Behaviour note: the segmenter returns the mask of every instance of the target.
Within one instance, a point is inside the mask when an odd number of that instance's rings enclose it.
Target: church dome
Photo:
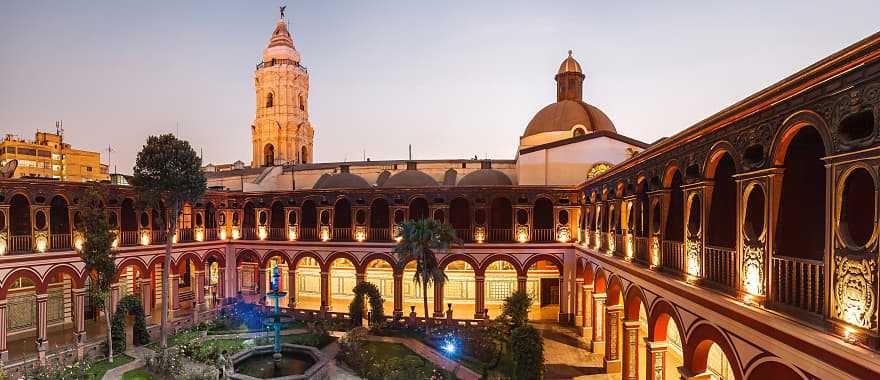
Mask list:
[[[466,175],[458,182],[458,186],[508,186],[512,185],[511,179],[501,171],[493,169],[481,169],[472,172]]]
[[[573,51],[569,49],[568,53],[568,57],[562,62],[558,71],[558,74],[568,73],[572,72],[577,73],[583,73],[580,64],[572,57]]]
[[[435,187],[439,185],[431,176],[421,171],[408,169],[395,174],[386,180],[382,185],[382,187],[389,188],[423,187]]]
[[[370,184],[363,178],[357,175],[345,172],[334,174],[323,174],[313,186],[314,189],[328,189],[371,188]]]
[[[555,132],[570,131],[577,125],[581,125],[586,128],[586,132],[601,130],[616,132],[616,129],[610,119],[600,110],[594,106],[581,101],[567,100],[563,100],[549,105],[539,111],[528,124],[523,136],[530,136],[548,132]]]
[[[263,53],[263,62],[270,62],[274,59],[283,59],[292,60],[298,63],[300,59],[299,53],[295,50],[293,40],[287,28],[287,24],[283,20],[279,20],[273,33],[268,46]]]

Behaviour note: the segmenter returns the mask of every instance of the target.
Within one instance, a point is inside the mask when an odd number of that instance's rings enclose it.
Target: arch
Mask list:
[[[263,166],[274,166],[275,152],[275,147],[270,143],[264,146],[263,151],[263,158],[264,156]]]
[[[27,278],[33,282],[37,290],[37,294],[41,294],[46,292],[46,285],[37,273],[33,269],[22,267],[14,270],[5,277],[3,281],[2,287],[0,287],[0,298],[5,299],[10,286],[13,281],[21,277]]]
[[[709,153],[703,163],[703,177],[707,179],[714,179],[717,167],[722,157],[726,154],[731,157],[735,157],[733,145],[727,141],[718,141],[710,148]],[[737,160],[733,160],[734,168],[734,172],[738,173],[741,169]]]
[[[677,174],[681,175],[681,171],[680,166],[677,160],[673,158],[667,165],[664,171],[662,182],[663,188],[669,188],[672,184],[673,177]]]
[[[330,267],[336,259],[343,258],[349,260],[355,268],[359,267],[360,263],[357,259],[352,253],[345,251],[336,251],[329,255],[322,269],[329,272]]]
[[[195,252],[189,251],[191,252],[186,252],[181,255],[176,261],[172,263],[172,273],[177,274],[181,265],[187,262],[188,258],[193,261],[197,267],[203,267],[203,263],[200,257]]]
[[[10,225],[8,226],[9,232],[12,236],[26,236],[32,234],[31,214],[30,205],[30,201],[27,196],[20,193],[17,193],[9,199],[9,217]],[[27,247],[28,252],[32,247]]]
[[[352,227],[352,210],[351,203],[347,197],[341,196],[336,201],[334,204],[333,221],[333,229],[344,229]],[[345,237],[350,239],[350,236]]]
[[[75,287],[76,288],[82,288],[84,285],[84,281],[83,277],[79,274],[77,269],[71,265],[67,264],[59,264],[52,267],[49,271],[44,277],[47,283],[54,275],[63,274],[69,274]]]
[[[736,162],[728,150],[719,149],[710,162],[711,168],[707,167],[714,179],[714,185],[711,194],[711,199],[707,199],[705,203],[708,210],[708,219],[706,225],[706,243],[717,247],[734,248],[736,241],[736,184],[734,176],[737,172]]]
[[[390,209],[387,200],[381,197],[377,197],[370,202],[370,228],[389,228],[390,216]]]
[[[446,267],[451,263],[455,261],[463,261],[469,264],[474,271],[476,276],[476,271],[480,266],[472,256],[460,253],[453,253],[445,255],[440,261],[439,265],[440,271],[445,271]]]
[[[266,103],[265,107],[268,108],[274,107],[273,106],[274,104],[273,103],[274,97],[272,92],[269,92],[266,98]]]
[[[670,197],[668,209],[666,217],[666,224],[663,239],[680,242],[684,242],[684,217],[685,209],[684,194],[682,189],[683,179],[681,172],[677,170],[671,174],[669,185],[665,187],[671,188],[669,197]]]
[[[536,198],[534,205],[534,217],[533,223],[535,229],[551,229],[554,227],[553,206],[552,201],[545,197]],[[551,241],[552,237],[550,237]]]
[[[698,323],[691,331],[688,337],[687,342],[684,346],[683,361],[690,373],[697,374],[707,371],[709,350],[713,344],[717,344],[724,354],[731,367],[735,380],[742,380],[743,376],[735,350],[724,334],[717,328],[704,321]]]
[[[429,217],[429,207],[427,199],[422,196],[415,196],[410,199],[409,206],[409,219],[414,220],[418,220],[425,219]]]
[[[270,260],[274,257],[280,257],[288,266],[292,265],[288,256],[285,252],[277,250],[272,250],[267,253],[262,259],[259,263],[261,268],[266,268]]]
[[[806,376],[797,368],[782,362],[779,358],[771,357],[766,357],[760,359],[753,364],[750,370],[746,373],[745,378],[751,380],[771,379],[778,380],[791,380],[806,379]]]
[[[240,266],[244,262],[251,262],[259,264],[261,261],[258,254],[254,251],[246,249],[236,252],[236,266]]]
[[[470,203],[464,197],[458,196],[453,199],[450,203],[449,212],[449,220],[454,229],[461,230],[466,230],[470,229],[471,221],[471,210]]]
[[[202,260],[206,264],[210,258],[212,258],[217,262],[219,263],[220,267],[225,267],[225,258],[222,253],[218,250],[211,250],[206,252]]]
[[[299,263],[303,258],[308,257],[314,259],[321,269],[323,271],[325,271],[325,264],[320,255],[314,252],[310,251],[300,251],[293,255],[291,262],[292,267],[296,269],[299,265]]]
[[[593,264],[588,261],[587,260],[586,265],[586,266],[583,273],[583,277],[584,285],[594,285],[595,271]]]
[[[596,274],[593,282],[594,284],[594,293],[606,293],[607,287],[607,275],[605,274],[605,270],[601,269],[602,268],[597,268],[595,272]]]
[[[561,259],[555,255],[542,253],[531,256],[525,263],[522,268],[524,272],[527,272],[530,267],[536,263],[542,260],[550,261],[552,263],[557,267],[560,276],[562,276],[564,267]]]
[[[647,312],[648,305],[642,290],[639,286],[632,284],[628,287],[624,300],[624,315],[627,320],[639,320],[639,311],[640,307],[644,307]]]
[[[149,268],[149,272],[152,274],[153,270],[154,269],[156,264],[164,265],[164,260],[165,256],[166,255],[162,254],[160,255],[154,256],[149,262],[146,267]],[[174,266],[172,261],[172,270]]]
[[[656,301],[650,310],[648,321],[648,340],[655,342],[663,342],[667,340],[668,324],[671,319],[677,328],[680,342],[685,342],[683,334],[684,326],[679,315],[673,306],[666,300],[661,299]]]
[[[60,234],[63,235],[70,234],[71,229],[69,221],[70,219],[69,209],[67,199],[61,195],[55,195],[50,202],[49,229],[51,234],[56,235]],[[56,249],[61,247],[52,247]]]
[[[474,267],[477,271],[477,275],[484,275],[486,270],[488,266],[497,261],[504,261],[512,265],[515,269],[517,273],[517,276],[524,276],[526,275],[523,268],[517,259],[511,255],[507,254],[497,253],[491,255],[482,261],[480,267]]]
[[[285,222],[286,218],[283,203],[277,200],[271,203],[270,214],[269,227],[275,229],[281,229],[285,227]]]
[[[152,271],[147,269],[147,266],[137,257],[130,257],[122,260],[116,267],[116,274],[115,278],[118,282],[122,270],[128,266],[134,266],[142,275],[142,277],[149,277],[152,273]],[[152,267],[149,268],[152,269]]]
[[[804,127],[812,127],[818,133],[822,140],[826,156],[832,151],[831,134],[827,125],[820,115],[810,110],[801,110],[791,115],[784,121],[773,138],[770,149],[772,161],[774,165],[783,165],[789,145],[796,134]]]
[[[303,164],[307,164],[309,160],[308,161],[307,149],[304,145],[302,148],[301,146],[301,151],[300,162]]]
[[[401,274],[401,269],[397,267],[397,263],[395,258],[388,254],[381,252],[373,252],[364,257],[360,264],[356,266],[358,273],[366,273],[367,267],[372,261],[378,260],[382,260],[386,262],[391,266],[394,271],[394,274]]]
[[[500,196],[492,199],[490,203],[489,218],[490,228],[495,229],[511,229],[513,225],[513,221],[512,202],[506,197]]]
[[[624,289],[619,276],[615,275],[611,275],[608,284],[606,292],[606,306],[613,306],[624,303],[623,289]]]

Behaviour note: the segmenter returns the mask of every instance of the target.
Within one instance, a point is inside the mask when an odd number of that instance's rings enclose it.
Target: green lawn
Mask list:
[[[106,359],[94,363],[90,369],[88,374],[88,378],[97,380],[101,379],[106,372],[111,369],[132,362],[135,358],[122,354],[120,355],[114,355],[114,361],[111,365]]]
[[[139,368],[127,372],[122,375],[121,380],[159,380],[159,378],[154,376],[143,368]]]

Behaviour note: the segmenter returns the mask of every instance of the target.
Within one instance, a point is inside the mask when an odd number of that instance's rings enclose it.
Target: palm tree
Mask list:
[[[448,224],[444,224],[432,219],[425,219],[416,221],[411,220],[404,223],[400,228],[397,235],[400,239],[393,251],[397,256],[401,272],[406,264],[411,260],[416,261],[416,269],[413,280],[422,287],[424,309],[426,321],[426,335],[430,335],[430,327],[428,309],[428,297],[427,293],[429,285],[442,286],[447,279],[445,274],[439,265],[436,254],[446,252],[452,244],[461,244],[455,233],[454,229]]]

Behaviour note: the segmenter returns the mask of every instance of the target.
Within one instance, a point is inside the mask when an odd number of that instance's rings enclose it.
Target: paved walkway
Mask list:
[[[544,339],[545,375],[545,379],[575,379],[582,380],[586,379],[605,380],[617,379],[620,375],[613,376],[604,373],[602,356],[591,352],[587,348],[586,343],[578,336],[576,331],[573,327],[561,326],[557,323],[553,322],[542,323],[538,322],[533,324],[541,333]]]
[[[102,380],[113,380],[120,379],[123,374],[131,370],[145,366],[145,356],[155,354],[155,352],[143,346],[131,348],[125,351],[125,354],[134,358],[135,360],[124,365],[108,370],[102,378]]]

